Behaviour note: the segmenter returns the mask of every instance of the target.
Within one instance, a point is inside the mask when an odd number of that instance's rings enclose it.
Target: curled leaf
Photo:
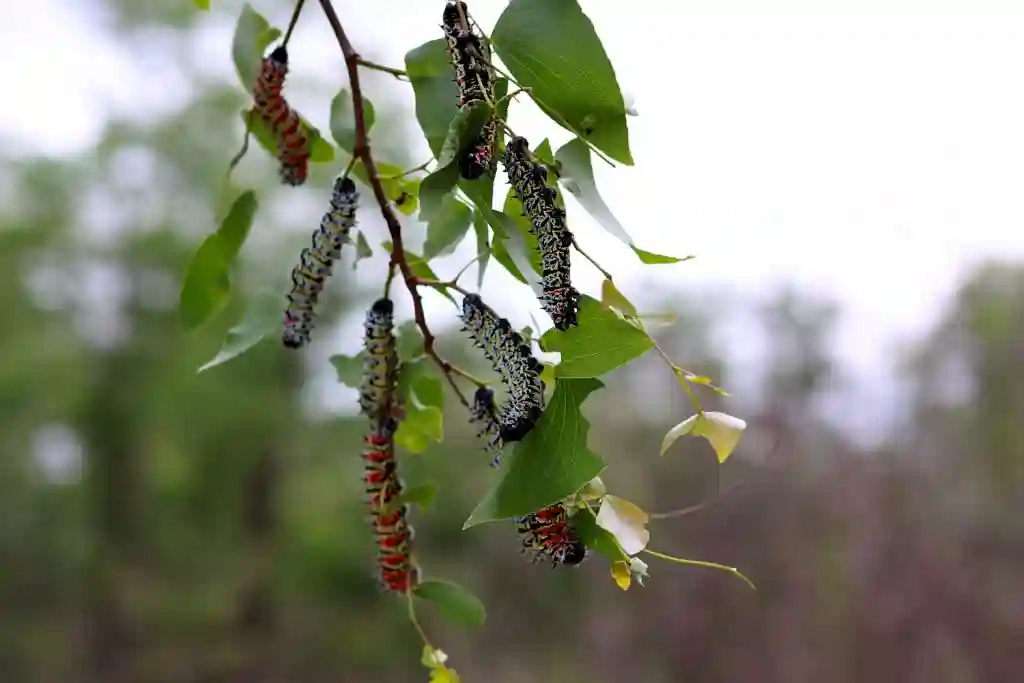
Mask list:
[[[747,425],[745,421],[730,415],[720,412],[708,411],[694,415],[675,426],[664,437],[661,448],[660,455],[664,456],[669,449],[680,437],[689,435],[706,438],[714,450],[720,463],[724,463],[735,449]]]
[[[603,500],[597,516],[597,525],[611,533],[617,540],[625,553],[630,556],[635,555],[646,547],[650,539],[650,533],[646,526],[649,521],[649,514],[628,500],[611,495],[606,495]]]

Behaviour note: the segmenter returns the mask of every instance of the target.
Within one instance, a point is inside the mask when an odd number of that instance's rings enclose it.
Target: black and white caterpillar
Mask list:
[[[479,387],[475,392],[472,405],[470,409],[470,422],[477,425],[479,429],[477,436],[485,440],[485,451],[493,456],[491,466],[496,468],[500,466],[502,449],[504,445],[500,433],[500,412],[496,405],[493,390],[487,387]]]
[[[398,366],[399,362],[394,332],[393,303],[389,298],[381,298],[374,303],[367,312],[365,321],[364,348],[363,354],[364,370],[359,402],[362,413],[371,417],[391,415],[394,411],[394,394],[397,383]]]
[[[571,284],[570,248],[573,242],[573,236],[566,226],[566,214],[556,203],[556,190],[547,184],[547,167],[532,161],[527,139],[513,136],[506,145],[504,164],[509,181],[523,205],[525,214],[531,219],[531,232],[537,239],[541,259],[543,295],[541,301],[544,309],[551,317],[556,329],[565,330],[578,325],[578,307],[579,293]]]
[[[349,234],[356,221],[356,211],[359,194],[352,180],[347,177],[340,177],[335,182],[329,210],[322,218],[319,228],[313,233],[311,246],[303,249],[299,262],[291,272],[292,288],[287,295],[288,305],[284,314],[284,326],[282,341],[285,347],[295,349],[302,347],[309,342],[314,324],[315,308],[326,280],[331,274],[334,261],[340,257],[343,245],[349,241]]]
[[[541,366],[518,332],[513,330],[508,320],[500,317],[475,294],[467,294],[463,300],[461,318],[475,345],[482,348],[485,356],[500,374],[508,395],[505,405],[501,409],[497,432],[501,444],[520,441],[528,434],[542,414],[543,406],[544,383],[540,378]]]
[[[494,75],[488,46],[468,20],[468,9],[464,2],[449,2],[444,10],[442,28],[445,35],[459,93],[458,105],[460,109],[482,101],[494,103]],[[481,129],[476,141],[457,159],[462,177],[472,180],[480,177],[493,168],[495,146],[498,124],[493,114]],[[466,17],[466,23],[462,23],[462,17]]]

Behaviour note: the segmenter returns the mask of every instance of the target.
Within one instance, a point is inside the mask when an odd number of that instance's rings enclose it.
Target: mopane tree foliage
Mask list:
[[[415,509],[436,503],[437,483],[405,486],[400,474],[401,452],[419,453],[444,440],[444,411],[458,410],[474,425],[496,476],[463,528],[500,520],[496,533],[517,532],[525,553],[554,567],[573,566],[596,554],[609,564],[611,578],[624,590],[650,576],[641,553],[676,563],[722,569],[750,583],[736,568],[663,554],[650,549],[649,514],[636,504],[610,493],[600,477],[606,461],[587,444],[590,424],[581,410],[588,397],[605,386],[599,378],[654,349],[691,398],[695,412],[667,431],[659,454],[664,455],[682,435],[705,437],[722,463],[734,451],[746,424],[735,416],[702,410],[697,391],[720,388],[674,363],[648,334],[643,316],[573,234],[562,193],[567,192],[644,264],[676,264],[688,259],[656,254],[638,247],[601,198],[594,179],[593,162],[632,165],[625,102],[595,28],[575,0],[512,0],[489,32],[475,22],[467,3],[437,0],[438,38],[407,51],[404,69],[363,61],[330,0],[307,4],[331,26],[348,74],[349,88],[324,96],[322,112],[297,112],[287,101],[287,74],[303,66],[289,61],[288,45],[306,3],[298,0],[284,32],[248,4],[238,19],[231,52],[242,87],[252,95],[252,104],[240,113],[245,139],[228,172],[248,152],[250,137],[276,160],[283,185],[304,185],[311,164],[331,164],[339,170],[331,194],[322,198],[323,219],[296,260],[289,291],[248,303],[248,312],[203,371],[235,358],[265,338],[278,339],[282,353],[300,353],[316,332],[316,306],[332,281],[346,277],[337,264],[345,250],[354,252],[354,268],[379,245],[391,256],[379,274],[381,294],[366,313],[363,351],[356,357],[336,355],[331,360],[341,382],[359,390],[359,410],[368,420],[362,453],[369,525],[377,549],[376,572],[382,589],[407,599],[410,619],[424,641],[423,663],[434,681],[459,680],[443,652],[431,643],[417,615],[420,601],[433,602],[442,616],[474,626],[484,622],[484,605],[464,588],[433,576],[418,563],[412,521]],[[196,250],[181,284],[180,315],[185,329],[196,329],[221,314],[232,296],[231,270],[259,216],[257,194],[245,189],[232,200],[219,225]],[[374,157],[371,145],[375,109],[361,91],[359,75],[365,69],[387,72],[414,89],[417,119],[434,157],[409,170]],[[466,282],[465,273],[475,264],[479,289],[492,259],[535,295],[552,323],[548,331],[517,330]],[[493,375],[480,378],[440,357],[421,300],[423,289],[434,289],[452,302],[466,339],[491,363]],[[517,99],[529,98],[573,139],[555,151],[546,139],[533,145],[510,126]],[[450,277],[435,273],[430,260],[453,252],[473,231],[477,256]],[[582,257],[604,276],[601,292],[579,292],[571,274]],[[426,242],[417,254],[406,242],[398,215],[415,216],[428,226]],[[388,235],[365,233],[358,219],[368,211],[382,214]],[[396,321],[395,297],[410,296],[414,318]],[[334,144],[313,124],[321,113]],[[558,363],[541,362],[537,350],[561,356]],[[495,188],[508,184],[507,194],[495,201]]]

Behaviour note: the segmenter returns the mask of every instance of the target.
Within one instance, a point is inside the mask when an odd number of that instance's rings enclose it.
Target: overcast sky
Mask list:
[[[893,342],[924,333],[971,264],[988,256],[1024,257],[1024,2],[1009,0],[717,0],[640,3],[582,0],[640,117],[628,119],[635,167],[595,167],[604,198],[642,248],[662,253],[698,256],[696,261],[674,266],[645,267],[581,211],[570,205],[572,227],[589,252],[613,271],[626,294],[640,301],[650,278],[664,287],[711,288],[761,298],[784,278],[840,300],[847,310],[838,351],[867,379],[886,375],[886,351]],[[142,117],[175,109],[190,94],[187,80],[152,76],[156,65],[105,41],[82,5],[66,0],[34,0],[5,7],[0,39],[15,58],[6,74],[8,105],[0,110],[0,137],[26,151],[68,155],[93,145],[109,112],[133,112]],[[407,49],[438,36],[439,0],[380,0],[369,3],[335,2],[354,42],[382,62],[401,67]],[[213,1],[232,16],[214,14],[202,29],[196,48],[214,72],[233,79],[229,34],[241,2]],[[339,69],[337,49],[320,17],[305,16],[293,41],[292,61],[328,71]],[[516,106],[511,121],[515,130],[535,142],[548,135],[558,145],[570,137],[530,106]],[[474,0],[469,8],[488,30],[506,4],[498,0]],[[600,277],[584,264],[576,269],[583,290],[597,294]],[[742,329],[728,341],[734,355],[750,360]],[[497,279],[484,290],[500,292],[508,281]],[[285,25],[288,16],[270,16],[274,24]],[[529,323],[527,310],[512,319]]]

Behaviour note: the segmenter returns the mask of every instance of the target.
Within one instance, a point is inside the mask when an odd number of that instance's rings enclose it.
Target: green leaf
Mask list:
[[[420,220],[428,223],[440,215],[445,200],[457,183],[459,176],[459,169],[454,163],[437,169],[424,178],[420,186]]]
[[[355,135],[356,129],[354,111],[350,91],[346,89],[341,89],[331,102],[330,115],[330,127],[332,135],[337,145],[352,154],[355,147]],[[363,95],[363,114],[366,131],[368,135],[375,121],[375,112],[371,101]]]
[[[210,10],[210,0],[193,0],[193,4],[200,10]]]
[[[402,323],[397,327],[396,334],[396,346],[400,359],[404,361],[409,361],[418,359],[424,355],[424,341],[422,333],[417,324],[414,320],[409,320]]]
[[[432,441],[441,442],[444,436],[443,423],[444,393],[440,378],[427,374],[428,362],[424,360],[403,364],[399,379],[397,390],[404,403],[405,415],[395,435],[395,443],[411,453],[423,453]]]
[[[587,548],[595,551],[612,561],[629,561],[629,556],[624,553],[615,537],[607,530],[597,525],[596,516],[590,512],[583,510],[574,515],[571,519],[572,526]]]
[[[254,87],[267,47],[281,35],[281,30],[271,26],[267,20],[247,3],[245,3],[236,25],[232,43],[232,56],[240,81],[245,89],[251,93]]]
[[[682,257],[676,257],[657,254],[645,251],[631,245],[631,247],[643,263],[648,264],[670,264],[688,261],[697,257],[693,255]]]
[[[421,582],[413,592],[419,598],[433,602],[437,607],[442,616],[453,622],[470,626],[480,626],[484,623],[486,616],[484,605],[475,595],[462,586],[451,582],[435,580]]]
[[[681,436],[693,436],[706,438],[713,448],[720,463],[724,463],[732,453],[738,444],[747,425],[745,421],[725,413],[710,411],[706,411],[692,416],[675,426],[664,436],[659,455],[663,456]]]
[[[240,113],[243,122],[259,144],[263,148],[275,158],[279,157],[277,138],[267,123],[259,116],[254,114],[250,116],[251,109],[243,109]],[[300,120],[304,131],[310,140],[310,155],[309,159],[311,163],[327,163],[334,160],[334,149],[321,135],[319,131],[300,115]]]
[[[390,194],[388,187],[388,183],[397,183],[398,196],[392,200],[398,211],[407,216],[411,216],[416,213],[419,207],[419,194],[422,178],[414,177],[406,177],[394,180],[390,180],[386,183],[382,181],[386,193]]]
[[[607,307],[619,312],[626,316],[635,317],[638,315],[637,309],[617,288],[612,281],[605,279],[602,284],[602,304]]]
[[[415,97],[417,119],[433,154],[437,157],[441,152],[448,133],[450,123],[458,110],[458,89],[454,81],[454,70],[450,63],[446,41],[442,39],[429,41],[407,53],[405,57],[406,71],[414,91]]]
[[[453,253],[468,231],[472,221],[472,214],[468,206],[450,194],[445,196],[440,210],[428,224],[426,240],[423,249],[423,257],[427,260]]]
[[[416,486],[405,488],[401,494],[394,499],[391,505],[387,506],[388,510],[401,505],[410,504],[414,504],[424,510],[430,507],[436,499],[438,489],[438,485],[432,482],[428,482]]]
[[[578,318],[579,325],[566,331],[551,329],[542,336],[541,345],[546,352],[561,352],[561,361],[555,370],[558,378],[574,378],[597,377],[625,364],[653,348],[654,343],[646,333],[626,321],[591,297],[584,295],[580,299]]]
[[[489,240],[489,233],[487,224],[479,212],[474,213],[473,224],[477,241],[478,269],[477,288],[482,288],[486,269],[491,255]]]
[[[282,324],[282,311],[284,306],[280,293],[272,291],[264,291],[251,302],[239,323],[230,329],[221,348],[214,358],[200,367],[196,372],[202,372],[233,359],[244,353],[261,341],[268,335],[280,331]]]
[[[593,379],[558,380],[549,404],[537,424],[523,440],[517,444],[501,479],[490,489],[464,524],[463,529],[485,522],[527,514],[559,501],[574,493],[604,470],[605,462],[588,448],[589,424],[579,408],[589,395],[604,385],[599,380]]]
[[[555,159],[560,165],[560,182],[600,224],[610,233],[628,245],[632,245],[632,239],[610,210],[599,193],[595,181],[591,161],[591,149],[582,139],[576,138],[560,148],[555,155]]]
[[[643,509],[628,500],[611,495],[606,495],[602,501],[596,520],[597,524],[611,533],[617,540],[623,551],[630,556],[637,554],[646,547],[650,539],[650,533],[647,527],[650,517]]]
[[[352,269],[355,270],[361,260],[365,260],[373,256],[372,248],[371,248],[362,231],[357,231],[355,246],[356,254],[352,265]]]
[[[181,323],[185,330],[191,330],[205,323],[221,311],[228,301],[231,288],[229,269],[250,231],[258,205],[255,195],[252,191],[246,191],[237,197],[216,232],[208,236],[194,254],[187,268],[181,289],[179,307]]]
[[[593,144],[611,157],[627,165],[633,165],[629,144],[624,101],[613,67],[589,18],[584,14],[576,0],[512,0],[501,15],[492,33],[492,44],[520,86],[530,88],[539,106],[555,121]]]
[[[527,262],[532,273],[539,275],[542,269],[541,260],[537,238],[532,232],[532,226],[531,219],[524,215],[525,211],[522,204],[516,196],[514,189],[509,188],[503,207],[502,212],[511,219],[506,224],[515,229],[509,231],[511,239],[513,234],[522,240],[523,247],[514,255],[523,255],[522,263],[516,258],[516,264],[524,274],[528,271],[523,270]],[[518,239],[514,243],[518,245]]]
[[[461,152],[469,149],[478,138],[481,130],[491,114],[491,107],[485,102],[474,102],[470,106],[457,110],[451,121],[441,150],[437,158],[438,166],[444,166],[455,163]]]
[[[364,370],[364,363],[363,359],[360,355],[350,356],[339,354],[330,357],[329,361],[335,367],[339,382],[344,385],[356,389],[360,388],[362,383]]]
[[[418,194],[420,184],[419,179],[403,177],[403,169],[393,165],[375,160],[375,165],[380,183],[387,197],[404,215],[410,215],[417,209],[417,201],[415,195]],[[368,191],[372,192],[372,188],[367,171],[360,160],[357,160],[350,174],[360,181]],[[368,198],[372,201],[372,195]]]

